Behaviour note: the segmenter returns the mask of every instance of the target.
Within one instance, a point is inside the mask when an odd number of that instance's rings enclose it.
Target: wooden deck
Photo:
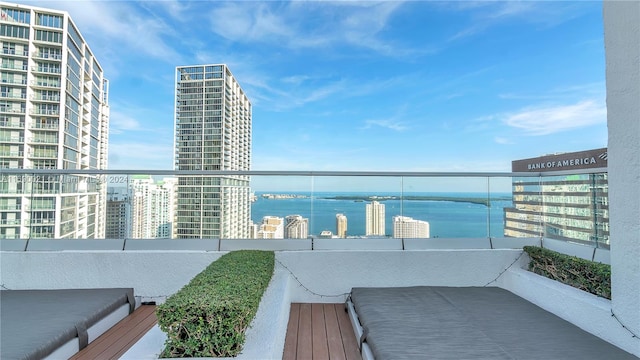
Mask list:
[[[285,341],[283,360],[291,360],[295,359],[302,360],[343,360],[362,359],[357,344],[353,329],[343,304],[326,304],[292,303],[291,307],[289,321]]]
[[[142,305],[131,314],[119,322],[71,358],[69,360],[117,359],[122,355],[131,347],[148,331],[157,323],[154,305]]]

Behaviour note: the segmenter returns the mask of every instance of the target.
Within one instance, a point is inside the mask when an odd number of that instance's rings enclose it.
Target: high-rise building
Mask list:
[[[251,143],[252,109],[250,101],[225,64],[212,65],[182,66],[176,68],[175,142],[175,170],[209,170],[242,171],[250,170],[251,160]],[[176,221],[174,234],[178,238],[223,238],[228,239],[249,237],[251,197],[248,176],[178,176]]]
[[[299,215],[290,215],[285,218],[284,238],[295,239],[306,239],[308,236],[308,219],[303,217]]]
[[[514,177],[512,181],[513,207],[504,209],[505,226],[504,233],[506,237],[542,237],[589,244],[597,243],[601,246],[609,246],[609,221],[607,159],[607,147],[586,151],[549,155],[535,158],[512,161],[512,171],[542,173],[542,175]],[[569,174],[565,172],[580,169],[593,169],[594,173]]]
[[[347,236],[347,217],[343,214],[336,214],[336,233],[337,237],[342,238],[346,238]]]
[[[393,216],[393,238],[430,238],[430,231],[429,222],[420,220],[417,220],[410,217],[402,216]]]
[[[259,227],[256,238],[261,239],[284,239],[284,219],[280,217],[272,216],[264,216],[262,222]]]
[[[67,12],[24,5],[0,3],[0,40],[2,44],[0,78],[0,168],[29,169],[105,169],[107,164],[107,150],[109,113],[108,100],[108,82],[98,61]],[[100,177],[88,175],[53,175],[39,174],[34,176],[9,175],[0,185],[0,238],[103,238],[105,234],[106,198],[106,184]]]
[[[132,231],[131,237],[144,239],[159,238],[170,238],[172,234],[172,227],[174,215],[173,207],[174,205],[175,179],[171,178],[166,178],[160,182],[156,182],[148,175],[136,175],[131,177],[130,188],[130,194],[132,213],[131,225]]]
[[[377,201],[373,201],[370,203],[366,204],[366,230],[365,235],[368,236],[385,236],[385,205],[380,203]]]
[[[107,193],[106,218],[106,222],[105,239],[120,239],[129,238],[131,235],[130,223],[131,219],[131,206],[127,189],[125,188],[118,189],[112,188],[108,188]]]

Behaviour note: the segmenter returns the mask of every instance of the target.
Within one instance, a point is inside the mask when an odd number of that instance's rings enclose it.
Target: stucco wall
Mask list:
[[[604,22],[606,61],[607,111],[608,121],[608,154],[610,226],[612,278],[612,306],[614,314],[632,331],[640,337],[640,96],[640,1],[613,1],[605,0],[604,5]],[[640,354],[640,338],[636,338],[636,354]]]
[[[414,251],[318,251],[282,252],[277,254],[277,259],[296,277],[291,282],[291,302],[340,302],[345,300],[352,287],[393,287],[422,285],[443,286],[483,286],[491,282],[520,255],[521,250],[508,250],[436,250]]]
[[[50,289],[116,287],[134,287],[134,295],[144,301],[164,301],[165,297],[176,292],[204,268],[224,254],[223,252],[159,251],[34,251],[30,252],[0,252],[0,282],[6,289]]]

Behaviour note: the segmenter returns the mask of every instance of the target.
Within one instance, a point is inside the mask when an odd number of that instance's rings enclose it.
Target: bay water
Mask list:
[[[504,208],[512,207],[511,194],[505,193],[492,193],[489,199],[489,205],[460,201],[424,200],[385,200],[379,202],[385,205],[385,226],[387,236],[393,236],[392,216],[401,215],[429,222],[431,237],[456,238],[483,237],[502,237],[504,233]],[[340,193],[333,192],[311,193],[299,192],[286,194],[301,197],[272,199],[262,197],[264,193],[279,194],[271,192],[256,192],[257,200],[252,203],[252,222],[259,224],[264,216],[272,216],[285,217],[289,215],[299,215],[309,219],[309,235],[318,236],[324,229],[336,234],[336,214],[341,213],[347,217],[348,227],[347,236],[365,236],[365,207],[369,200],[354,200],[330,199],[334,197],[350,196],[365,198],[369,196],[395,196],[400,199],[400,194]],[[460,200],[464,198],[479,199],[487,199],[487,193],[405,193],[404,196],[434,196]]]

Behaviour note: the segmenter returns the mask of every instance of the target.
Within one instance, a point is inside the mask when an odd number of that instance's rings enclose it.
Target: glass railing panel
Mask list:
[[[211,239],[215,240],[314,239],[392,239],[420,239],[422,235],[394,229],[394,219],[406,222],[428,222],[428,237],[436,243],[436,239],[477,239],[487,242],[500,238],[503,247],[513,238],[549,239],[607,249],[609,245],[609,221],[606,173],[586,173],[546,176],[514,174],[482,175],[478,174],[336,173],[250,172],[240,173],[196,173],[165,171],[136,172],[33,170],[0,169],[0,239]],[[373,206],[374,201],[384,209],[382,231],[367,230],[367,205]],[[79,163],[89,159],[90,154],[80,154]],[[348,248],[347,242],[330,246]],[[373,247],[396,246],[382,243]]]
[[[251,176],[251,231],[248,238],[261,239],[305,239],[313,235],[317,227],[314,209],[313,178],[306,176]]]
[[[609,229],[607,185],[607,173],[579,173],[556,175],[514,177],[512,188],[513,198],[513,205],[505,210],[505,235],[515,237],[537,237],[581,244],[593,247],[609,248]]]
[[[489,237],[494,238],[498,238],[505,237],[505,209],[513,208],[512,177],[506,176],[504,177],[492,177],[488,178],[488,191],[487,189],[489,203],[490,205],[488,209],[489,214],[488,231]]]
[[[424,234],[415,234],[420,236],[413,236],[413,230],[423,228],[423,222],[428,222],[429,238],[481,238],[486,239],[489,235],[490,227],[500,228],[503,220],[498,216],[490,216],[492,203],[489,192],[489,177],[467,177],[445,176],[427,177],[413,176],[403,178],[403,194],[402,211],[404,218],[396,220],[396,228],[400,229],[405,228],[407,233],[400,237],[413,238],[422,238]],[[489,226],[493,222],[493,226]]]
[[[362,176],[314,176],[313,181],[313,203],[312,234],[318,238],[389,238],[393,236],[392,217],[401,214],[402,194],[402,178],[394,176],[360,175]]]

